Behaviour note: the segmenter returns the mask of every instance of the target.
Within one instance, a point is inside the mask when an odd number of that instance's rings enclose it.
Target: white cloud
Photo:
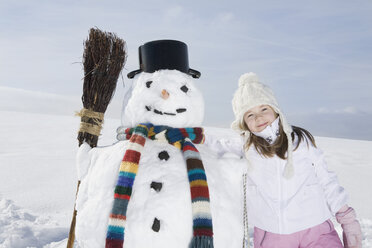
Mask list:
[[[319,114],[356,114],[365,112],[365,110],[359,109],[354,106],[348,106],[338,109],[331,109],[326,107],[322,107],[318,108],[316,112]]]
[[[172,20],[180,18],[183,12],[184,12],[184,8],[182,6],[178,5],[177,6],[173,6],[166,9],[164,14],[164,18],[167,20]]]
[[[324,107],[321,107],[317,109],[317,113],[324,114],[330,113],[330,110],[328,108]]]
[[[350,106],[343,108],[341,111],[341,113],[355,114],[359,112],[356,108],[352,106]]]
[[[218,19],[223,22],[226,23],[230,22],[231,21],[235,18],[234,14],[231,12],[227,12],[219,14]]]

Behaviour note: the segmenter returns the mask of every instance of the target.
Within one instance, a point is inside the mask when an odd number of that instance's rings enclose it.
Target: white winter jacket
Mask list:
[[[293,153],[294,176],[290,179],[283,178],[283,172],[286,162],[278,157],[266,158],[257,153],[253,146],[244,154],[249,160],[251,168],[248,173],[246,190],[247,195],[246,199],[247,203],[248,219],[249,224],[273,233],[284,234],[289,234],[303,230],[317,225],[327,220],[346,204],[347,196],[343,188],[338,183],[335,173],[328,171],[322,151],[314,147],[310,142],[302,141],[299,146]],[[225,152],[232,152],[243,156],[243,141],[239,142],[235,142],[224,140],[213,140],[213,137],[206,136],[206,145],[216,150],[221,154]],[[294,140],[295,147],[298,140]]]

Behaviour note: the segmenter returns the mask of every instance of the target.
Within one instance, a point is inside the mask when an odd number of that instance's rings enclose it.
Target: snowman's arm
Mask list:
[[[219,156],[223,156],[223,154],[228,153],[232,153],[242,157],[244,156],[243,145],[243,141],[240,139],[233,139],[219,138],[215,136],[207,134],[206,133],[204,144],[210,149],[216,152]]]
[[[78,180],[81,181],[86,175],[88,171],[91,159],[90,160],[89,150],[90,152],[92,148],[86,142],[82,142],[84,143],[78,148],[76,159],[77,173]]]

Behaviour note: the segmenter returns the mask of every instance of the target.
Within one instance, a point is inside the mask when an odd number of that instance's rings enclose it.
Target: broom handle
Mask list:
[[[102,126],[103,122],[103,115],[112,97],[116,87],[116,82],[125,63],[126,57],[126,53],[125,42],[114,34],[103,32],[99,29],[91,28],[88,39],[84,44],[85,47],[83,57],[83,62],[85,74],[84,78],[83,95],[82,99],[84,107],[78,115],[82,117],[78,136],[79,146],[85,141],[89,144],[91,148],[96,147]],[[79,190],[80,180],[78,180],[73,213],[67,245],[67,248],[73,248],[75,239],[75,231],[77,211],[76,208],[76,201]]]
[[[76,205],[77,196],[79,191],[79,187],[81,182],[82,181],[78,180],[75,199],[74,208],[73,214],[70,227],[69,235],[67,244],[67,248],[73,248],[75,239],[75,234],[76,218],[77,214]],[[91,134],[90,133],[91,130],[84,130],[89,132],[85,135],[89,135],[84,137],[79,135],[82,135],[81,128],[80,129],[78,138],[79,142],[79,147],[84,141],[89,144],[91,148],[96,147],[96,146],[98,142],[98,135],[95,136]],[[84,122],[89,122],[90,118],[84,116],[80,113],[79,115],[79,113],[76,115],[81,116],[81,121]],[[95,120],[94,124],[99,126],[99,133],[101,128],[101,123],[103,122],[103,116],[101,117],[102,119],[100,120]],[[97,98],[97,92],[94,97]]]
[[[81,181],[79,180],[77,185],[76,194],[75,200],[74,207],[73,215],[70,227],[69,235],[67,244],[67,248],[73,248],[75,239],[75,233],[76,217],[77,213],[76,206],[76,200],[79,189],[80,183]]]

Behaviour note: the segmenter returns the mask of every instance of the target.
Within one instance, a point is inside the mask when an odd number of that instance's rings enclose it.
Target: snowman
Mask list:
[[[196,86],[196,81],[200,76],[200,72],[189,68],[187,45],[183,42],[172,40],[159,40],[146,43],[139,47],[140,69],[129,73],[128,77],[133,79],[133,88],[129,101],[125,103],[122,119],[123,126],[118,128],[118,142],[110,146],[91,148],[84,143],[79,149],[77,158],[78,174],[81,183],[76,204],[77,213],[76,238],[78,247],[115,247],[138,248],[151,247],[156,248],[217,247],[215,248],[241,247],[243,240],[243,187],[242,176],[245,171],[246,165],[242,159],[231,154],[222,157],[211,150],[204,144],[204,129],[200,128],[204,115],[204,107],[203,96]]]

